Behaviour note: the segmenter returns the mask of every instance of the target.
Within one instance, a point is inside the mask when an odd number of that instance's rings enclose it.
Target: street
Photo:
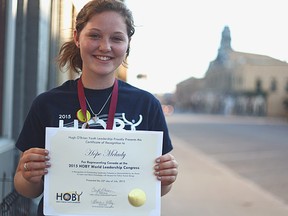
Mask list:
[[[253,216],[288,215],[288,169],[286,165],[288,161],[288,125],[286,120],[270,118],[225,116],[177,114],[178,115],[167,116],[167,121],[174,147],[173,153],[179,163],[179,176],[171,192],[162,199],[162,216],[183,215],[210,216],[237,215]]]

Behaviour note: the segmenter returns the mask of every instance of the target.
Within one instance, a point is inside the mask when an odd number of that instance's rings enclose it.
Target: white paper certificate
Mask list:
[[[73,215],[84,216],[88,215],[103,216],[160,216],[160,195],[161,183],[155,178],[154,171],[155,159],[162,154],[162,145],[163,133],[154,131],[121,131],[86,129],[58,128],[46,128],[46,147],[50,152],[50,158],[51,166],[47,175],[45,175],[44,192],[44,215]]]

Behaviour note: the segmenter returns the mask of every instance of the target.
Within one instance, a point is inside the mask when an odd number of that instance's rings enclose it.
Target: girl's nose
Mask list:
[[[99,50],[100,50],[104,52],[108,52],[111,51],[111,45],[108,39],[103,39],[100,41]]]

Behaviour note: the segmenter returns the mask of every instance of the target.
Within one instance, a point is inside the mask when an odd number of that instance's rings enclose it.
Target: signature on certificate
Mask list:
[[[91,190],[91,195],[100,196],[116,196],[116,192],[112,190],[102,187],[103,188],[97,188],[93,187]]]
[[[93,207],[100,208],[114,208],[114,202],[111,200],[101,201],[103,200],[94,199],[96,200],[91,200],[91,203]]]

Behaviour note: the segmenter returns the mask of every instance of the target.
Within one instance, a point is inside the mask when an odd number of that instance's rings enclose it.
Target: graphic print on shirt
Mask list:
[[[143,118],[141,114],[139,114],[138,119],[127,119],[125,113],[116,113],[114,119],[114,123],[113,130],[129,130],[136,131],[137,126],[139,126],[142,122]],[[88,120],[89,128],[94,129],[106,129],[108,116],[107,114],[102,114],[104,115],[98,115],[96,119],[92,117]],[[77,119],[71,122],[66,123],[64,124],[63,120],[59,120],[59,127],[70,127],[85,128],[85,122],[82,122]]]

